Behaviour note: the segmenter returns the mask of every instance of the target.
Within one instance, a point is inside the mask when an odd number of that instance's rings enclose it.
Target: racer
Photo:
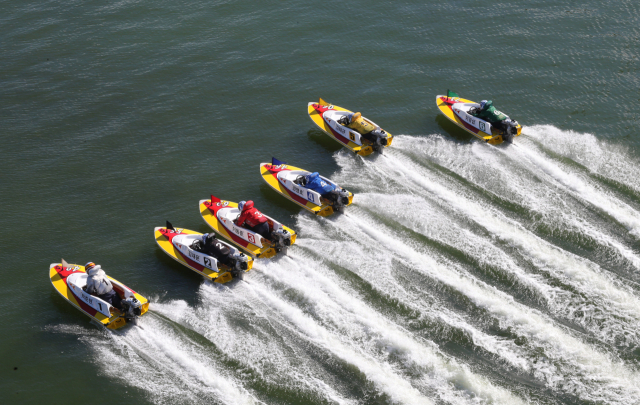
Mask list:
[[[324,180],[320,177],[318,172],[314,172],[306,175],[305,178],[305,187],[314,191],[318,192],[323,197],[337,188],[338,187],[331,183]]]
[[[360,112],[349,113],[338,121],[341,124],[358,132],[367,140],[371,143],[377,146],[378,140],[382,146],[387,144],[387,136],[383,129],[378,129],[371,123],[363,118]]]
[[[267,218],[258,210],[254,206],[254,202],[250,200],[248,201],[239,201],[238,207],[241,212],[235,223],[238,226],[243,227],[259,234],[264,238],[272,242],[271,234],[267,220]]]
[[[476,117],[489,122],[490,124],[495,125],[500,123],[505,120],[509,118],[509,117],[494,107],[491,100],[482,100],[480,103],[480,107],[470,110],[470,114]]]
[[[217,239],[214,233],[204,233],[201,238],[201,246],[198,250],[201,252],[214,257],[222,264],[229,267],[233,267],[235,264],[231,250]]]
[[[493,105],[491,100],[481,100],[479,108],[473,108],[468,111],[470,115],[489,122],[492,126],[504,131],[506,140],[510,141],[517,132],[516,127],[519,124],[515,121],[510,119],[507,115],[496,109]]]
[[[303,186],[319,193],[323,199],[327,200],[332,205],[340,206],[348,204],[348,193],[336,185],[321,178],[318,172],[314,172],[302,177]],[[342,197],[346,197],[346,202],[344,201]]]
[[[111,281],[106,277],[106,273],[102,270],[100,265],[97,265],[93,262],[88,262],[84,266],[88,276],[86,285],[84,289],[86,292],[99,298],[107,302],[114,307],[120,310],[123,310],[122,299],[113,288]]]

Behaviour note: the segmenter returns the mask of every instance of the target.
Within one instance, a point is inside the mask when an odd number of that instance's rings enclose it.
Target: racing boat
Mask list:
[[[306,178],[311,172],[289,165],[272,157],[272,163],[260,163],[260,172],[262,177],[275,191],[314,214],[321,216],[327,216],[351,204],[353,200],[353,194],[342,188],[323,176],[318,176],[325,182],[331,184],[337,187],[330,195],[324,197],[316,191],[306,187]]]
[[[271,218],[265,215],[268,223],[271,234],[271,241],[265,239],[260,235],[248,229],[236,225],[234,221],[240,214],[237,203],[229,201],[224,201],[212,195],[210,200],[200,200],[199,205],[200,213],[205,221],[213,230],[224,238],[236,245],[254,257],[265,258],[270,258],[282,251],[286,254],[287,248],[294,244],[297,236],[294,231]]]
[[[457,94],[449,91],[447,95],[438,95],[436,99],[437,105],[440,110],[447,118],[458,126],[482,140],[493,145],[501,144],[503,142],[512,142],[513,138],[521,134],[522,128],[516,121],[509,119],[503,121],[499,126],[493,125],[486,121],[472,115],[475,109],[480,107],[480,104],[472,101],[460,98]]]
[[[253,259],[247,256],[234,247],[221,241],[219,241],[231,250],[233,266],[228,266],[221,263],[214,257],[202,252],[202,247],[200,242],[202,234],[191,230],[180,228],[174,228],[171,223],[167,221],[166,227],[155,227],[154,234],[157,243],[163,251],[175,260],[208,279],[218,283],[225,283],[230,281],[234,278],[242,279],[245,272],[250,270],[253,266]]]
[[[308,113],[312,121],[323,131],[328,135],[355,153],[362,156],[366,156],[376,151],[381,151],[383,147],[387,147],[391,145],[393,136],[385,131],[372,121],[364,117],[361,118],[373,125],[376,129],[366,135],[375,139],[371,141],[358,132],[345,126],[347,117],[347,114],[352,114],[353,112],[338,106],[331,105],[320,98],[318,103],[308,102]]]
[[[84,267],[76,264],[68,264],[63,259],[61,263],[54,263],[50,265],[50,280],[55,290],[66,300],[98,323],[110,329],[118,329],[129,323],[137,324],[138,317],[147,312],[150,303],[147,299],[125,285],[107,275],[112,284],[114,290],[121,298],[124,311],[120,311],[107,302],[84,291],[88,276]]]

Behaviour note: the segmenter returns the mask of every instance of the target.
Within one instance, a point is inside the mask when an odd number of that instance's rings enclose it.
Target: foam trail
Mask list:
[[[625,403],[632,397],[640,395],[634,381],[640,377],[612,359],[586,345],[563,329],[555,326],[553,321],[537,311],[521,305],[505,294],[469,276],[452,271],[435,261],[430,256],[416,251],[391,230],[376,223],[358,214],[354,219],[355,210],[351,210],[347,215],[336,221],[327,221],[327,223],[339,227],[342,232],[348,231],[351,240],[359,240],[369,245],[375,241],[386,248],[388,252],[410,261],[413,267],[425,275],[435,279],[459,291],[480,307],[488,311],[495,319],[499,320],[502,328],[514,330],[518,335],[526,337],[531,341],[532,351],[536,352],[535,346],[543,349],[545,354],[544,358],[534,357],[529,364],[536,377],[544,381],[550,388],[563,390],[579,397],[584,400],[609,401],[616,403]],[[594,380],[602,384],[594,388]],[[559,377],[557,373],[559,369],[562,373]]]
[[[316,361],[305,354],[297,343],[297,334],[292,335],[285,327],[281,327],[278,321],[273,319],[273,310],[254,299],[247,283],[241,283],[232,289],[213,283],[203,283],[198,293],[201,303],[193,308],[174,301],[154,305],[155,310],[181,325],[198,333],[214,344],[232,360],[243,365],[245,373],[259,377],[272,387],[297,393],[307,393],[318,398],[319,403],[328,400],[334,403],[349,405],[355,402],[343,396],[332,386],[325,382],[333,380]],[[251,274],[260,275],[258,267]],[[247,324],[250,328],[238,327]]]
[[[600,140],[592,134],[584,133],[578,133],[574,131],[565,131],[549,125],[537,125],[526,128],[526,135],[531,136],[535,142],[541,144],[559,154],[577,162],[586,167],[593,173],[610,179],[626,186],[640,194],[640,161],[634,156],[630,156],[628,147],[615,145]]]
[[[640,301],[626,284],[609,273],[605,273],[595,264],[580,258],[546,242],[498,212],[494,212],[492,206],[484,207],[438,183],[439,178],[410,161],[397,154],[388,153],[384,159],[379,159],[374,163],[363,162],[365,166],[372,167],[367,176],[385,176],[389,182],[396,178],[401,178],[411,185],[409,192],[420,192],[426,198],[436,198],[442,206],[455,208],[501,240],[515,247],[537,261],[537,266],[552,273],[556,277],[579,288],[601,303],[604,309],[614,304],[618,318],[631,323],[630,329],[638,330],[640,315]],[[348,167],[348,160],[343,160],[338,162]],[[404,187],[396,186],[394,192],[398,192]],[[449,188],[455,185],[449,183]]]
[[[463,146],[451,143],[443,143],[431,138],[412,138],[393,146],[408,156],[424,160],[425,157],[441,166],[453,171],[480,188],[487,190],[506,201],[520,205],[531,213],[539,215],[548,226],[565,231],[573,229],[576,234],[587,236],[603,247],[608,247],[637,269],[640,269],[640,258],[632,249],[617,241],[618,234],[610,235],[605,231],[596,228],[591,220],[592,213],[585,210],[580,197],[574,193],[568,193],[572,197],[568,198],[566,187],[536,170],[536,166],[519,160],[514,160],[511,156],[512,147],[506,150],[488,147],[479,143]],[[545,181],[544,187],[540,186],[540,180]]]
[[[392,403],[405,404],[430,404],[431,401],[410,384],[403,376],[397,374],[391,365],[377,360],[357,347],[353,347],[351,342],[340,335],[336,335],[315,321],[302,310],[291,304],[279,296],[279,291],[263,286],[259,283],[245,283],[240,293],[245,304],[250,306],[251,310],[262,312],[262,316],[268,316],[270,325],[276,323],[288,329],[293,328],[298,338],[303,338],[322,348],[326,352],[357,368],[379,391],[387,396]],[[287,370],[290,378],[291,369]],[[266,307],[269,312],[263,312]],[[207,332],[212,332],[217,329],[213,329]]]
[[[593,309],[593,302],[578,293],[563,290],[559,287],[548,284],[541,276],[528,274],[525,270],[519,267],[513,259],[484,238],[470,231],[461,229],[454,219],[430,206],[428,210],[433,214],[426,217],[420,212],[405,210],[400,214],[392,207],[395,202],[403,206],[420,206],[422,201],[418,196],[400,195],[358,194],[358,204],[364,206],[380,215],[393,214],[393,219],[406,227],[426,236],[440,241],[445,244],[456,247],[467,255],[474,258],[481,264],[485,264],[501,270],[510,279],[536,294],[555,317],[561,315],[581,325],[602,341],[611,344],[626,344],[631,346],[640,341],[639,331],[627,323],[620,323],[615,312],[604,309]],[[590,315],[577,316],[582,313]]]
[[[512,152],[514,159],[518,154],[521,158],[525,158],[549,175],[586,201],[590,203],[609,215],[627,228],[631,235],[640,238],[640,214],[627,204],[612,196],[605,195],[603,191],[596,188],[578,177],[563,170],[557,165],[523,144],[523,146]]]
[[[359,352],[350,347],[350,342],[343,342],[338,336],[334,335],[305,315],[303,311],[283,301],[272,292],[265,288],[260,287],[255,289],[255,292],[263,303],[276,310],[289,322],[297,327],[299,331],[316,344],[320,345],[342,360],[357,367],[371,381],[395,403],[404,404],[431,404],[430,400],[425,397],[406,380],[397,374],[389,364],[380,363],[365,353]]]
[[[418,294],[403,287],[398,275],[394,270],[390,256],[385,249],[365,249],[352,243],[346,244],[341,242],[337,247],[334,241],[340,235],[333,235],[326,227],[322,227],[318,221],[298,218],[302,228],[307,233],[315,235],[329,235],[330,239],[307,238],[299,240],[298,245],[304,247],[322,257],[327,261],[352,270],[358,274],[363,280],[376,280],[370,284],[372,288],[428,318],[439,321],[439,325],[450,330],[455,330],[464,333],[477,347],[485,350],[513,367],[528,370],[528,363],[518,347],[511,342],[488,335],[472,325],[461,316],[449,310],[440,302],[432,297],[426,297],[422,294]],[[296,253],[295,258],[308,263],[312,259],[306,256],[299,257]],[[357,264],[351,259],[358,256]]]
[[[215,360],[206,356],[207,350],[178,334],[161,320],[154,318],[152,313],[139,320],[144,329],[133,327],[121,332],[99,331],[81,335],[81,339],[95,352],[94,360],[106,375],[148,392],[154,403],[183,404],[195,404],[214,403],[238,405],[259,404],[258,400],[222,372],[216,364]]]
[[[216,310],[206,302],[211,299],[218,307],[223,300],[227,308],[242,308],[242,312],[250,313],[269,319],[268,323],[281,336],[287,333],[273,325],[280,324],[286,328],[296,330],[298,336],[310,341],[342,360],[357,367],[382,392],[398,403],[420,403],[425,401],[425,397],[412,387],[413,383],[429,392],[437,392],[439,397],[449,403],[461,404],[469,401],[467,391],[474,392],[473,396],[485,396],[501,403],[519,403],[520,400],[473,374],[450,359],[442,359],[440,352],[432,352],[433,345],[415,341],[405,333],[353,297],[353,291],[344,291],[331,281],[317,275],[327,273],[327,269],[314,267],[315,263],[306,258],[294,257],[294,261],[280,260],[272,264],[257,263],[256,271],[263,270],[266,278],[235,288],[232,294],[205,286],[201,288],[203,307],[181,311],[164,305],[158,310],[179,322],[218,342],[226,342],[223,351],[237,358],[236,354],[249,357],[260,356],[259,352],[267,351],[269,359],[288,357],[285,353],[274,353],[272,341],[257,350],[251,347],[255,344],[251,336],[228,330],[228,325],[219,322],[217,314],[207,315]],[[412,353],[402,361],[416,364],[423,374],[441,376],[435,379],[425,377],[412,383],[403,375],[396,375],[386,357],[394,353],[398,355],[407,352]],[[301,288],[299,293],[308,296],[301,308],[294,307],[285,297],[291,294],[289,290]],[[289,376],[295,367],[297,373],[307,374],[301,369],[307,369],[305,358],[298,358],[295,365],[281,366],[281,372]],[[371,336],[382,335],[369,345],[371,349],[363,353],[362,348],[364,341],[371,341]],[[467,390],[453,390],[449,388],[451,381]],[[232,342],[247,342],[249,347],[234,347]],[[309,319],[309,305],[313,305],[312,313],[318,320]],[[351,308],[349,319],[345,319],[344,308]],[[478,340],[492,339],[477,332]],[[321,292],[326,290],[331,291],[331,299]],[[382,358],[376,348],[384,347]],[[290,345],[301,345],[301,342],[289,342]],[[263,336],[258,342],[265,342]],[[335,297],[341,297],[336,303]]]
[[[276,281],[286,283],[289,288],[297,288],[314,308],[307,310],[322,318],[324,324],[332,324],[338,335],[342,333],[349,336],[350,345],[357,341],[361,347],[382,348],[386,354],[390,353],[400,357],[403,367],[412,364],[415,368],[407,372],[412,375],[419,370],[423,375],[423,383],[431,390],[435,390],[441,399],[453,403],[473,403],[477,400],[508,404],[517,404],[523,401],[504,390],[494,386],[487,380],[470,372],[466,367],[459,365],[453,358],[448,358],[441,353],[430,343],[416,340],[404,330],[372,310],[360,300],[353,298],[354,292],[342,290],[334,281],[324,276],[329,270],[312,262],[307,258],[294,256],[289,266],[279,265],[269,265],[265,274]],[[452,382],[464,391],[453,391],[449,388]],[[310,333],[314,339],[325,340],[325,336],[319,337],[317,333]],[[465,390],[473,395],[466,399]],[[328,340],[328,347],[335,344]],[[377,363],[383,363],[384,359],[378,359]],[[296,319],[296,324],[300,327],[300,322]],[[256,285],[257,290],[263,288]]]

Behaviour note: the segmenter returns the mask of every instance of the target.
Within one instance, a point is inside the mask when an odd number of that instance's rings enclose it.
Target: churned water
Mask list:
[[[638,127],[640,12],[637,2],[399,2],[377,4],[329,1],[323,3],[220,1],[152,2],[5,2],[0,7],[0,191],[3,263],[0,389],[3,404],[70,403],[253,404],[640,404],[640,167]],[[258,208],[297,230],[300,238],[285,257],[258,261],[242,282],[211,284],[169,258],[155,244],[151,230],[169,220],[176,226],[208,232],[197,210],[198,201],[211,195],[234,201],[253,199]],[[108,273],[151,299],[151,309],[136,328],[102,331],[56,294],[47,278],[48,265],[63,258],[72,263],[99,262]],[[346,213],[318,219],[276,194],[259,178],[258,164],[273,157],[328,176],[357,195]],[[306,104],[319,98],[365,114],[397,137],[382,156],[355,157],[319,131],[306,115]],[[447,121],[435,107],[435,96],[449,89],[471,100],[488,99],[526,127],[513,145],[493,147],[479,142]]]

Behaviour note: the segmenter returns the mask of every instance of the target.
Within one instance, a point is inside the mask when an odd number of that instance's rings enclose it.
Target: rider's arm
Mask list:
[[[248,210],[242,212],[236,221],[236,225],[239,226],[243,226],[248,216]]]

